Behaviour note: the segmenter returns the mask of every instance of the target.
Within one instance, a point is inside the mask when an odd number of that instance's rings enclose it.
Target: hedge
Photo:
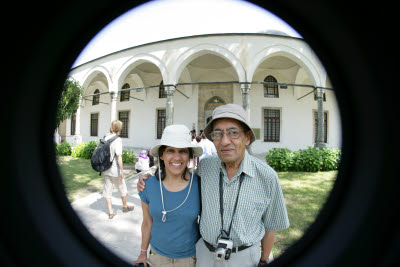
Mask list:
[[[92,141],[88,142],[83,142],[77,145],[71,150],[69,154],[73,157],[87,159],[91,159],[94,150],[97,146],[99,142],[97,141]],[[124,149],[122,153],[122,157],[123,163],[128,164],[132,164],[134,163],[135,155],[133,150],[129,149]],[[63,142],[62,144],[66,143],[67,142]],[[57,152],[57,147],[56,150]]]
[[[61,143],[57,145],[57,143],[55,148],[56,152],[56,155],[59,156],[70,156],[71,154],[71,147],[69,143],[64,141],[64,142]]]
[[[325,147],[321,150],[315,147],[309,147],[306,149],[301,149],[296,151],[292,151],[287,148],[274,148],[268,151],[265,158],[267,163],[276,171],[294,171],[313,172],[324,171],[337,170],[340,160],[341,154],[341,150],[338,148],[333,148]]]

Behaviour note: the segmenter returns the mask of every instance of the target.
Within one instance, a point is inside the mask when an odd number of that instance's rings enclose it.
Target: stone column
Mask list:
[[[327,145],[324,142],[324,116],[323,103],[323,99],[324,89],[318,88],[317,89],[317,96],[318,106],[317,125],[317,139],[315,145],[315,147],[319,147],[317,148],[322,149]]]
[[[250,84],[241,84],[242,98],[242,105],[244,110],[248,113],[248,118],[250,122],[250,94],[249,96],[250,88]]]
[[[117,119],[116,105],[117,103],[118,93],[116,92],[111,91],[110,93],[111,101],[111,122]]]
[[[78,108],[75,115],[75,130],[74,141],[75,145],[80,144],[82,141],[82,137],[80,131],[80,117],[81,111],[82,99],[82,95],[81,97],[80,95]]]
[[[172,86],[165,86],[165,90],[167,95],[166,110],[166,126],[173,124],[173,118],[174,108],[173,99],[175,88]]]

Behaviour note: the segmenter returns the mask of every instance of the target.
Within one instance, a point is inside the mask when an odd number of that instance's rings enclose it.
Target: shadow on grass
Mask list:
[[[315,173],[297,172],[278,172],[279,177],[283,193],[285,200],[290,223],[290,227],[288,229],[277,231],[275,244],[273,248],[273,252],[276,257],[283,253],[285,249],[289,247],[301,237],[307,229],[315,220],[319,212],[323,206],[332,188],[337,175],[337,171],[332,171],[330,172],[319,172]]]

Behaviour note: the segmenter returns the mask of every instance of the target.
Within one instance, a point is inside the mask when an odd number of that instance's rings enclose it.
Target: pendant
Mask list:
[[[162,222],[165,222],[166,220],[166,213],[168,213],[164,210],[163,212],[162,210],[162,215],[163,213],[162,218]]]

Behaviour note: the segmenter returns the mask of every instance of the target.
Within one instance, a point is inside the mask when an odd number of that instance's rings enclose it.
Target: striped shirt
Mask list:
[[[200,231],[202,238],[211,244],[216,245],[216,241],[221,231],[221,223],[219,191],[219,186],[220,172],[223,172],[223,214],[224,230],[228,232],[239,186],[240,174],[244,172],[244,179],[241,186],[236,211],[234,215],[230,237],[234,243],[234,247],[245,245],[252,245],[260,241],[263,237],[266,231],[270,231],[284,229],[289,227],[289,222],[284,199],[278,177],[275,171],[265,163],[258,159],[250,155],[245,150],[245,155],[241,163],[238,171],[233,178],[229,180],[224,166],[218,156],[212,156],[205,158],[200,162],[196,172],[201,179],[202,211],[200,225]]]

